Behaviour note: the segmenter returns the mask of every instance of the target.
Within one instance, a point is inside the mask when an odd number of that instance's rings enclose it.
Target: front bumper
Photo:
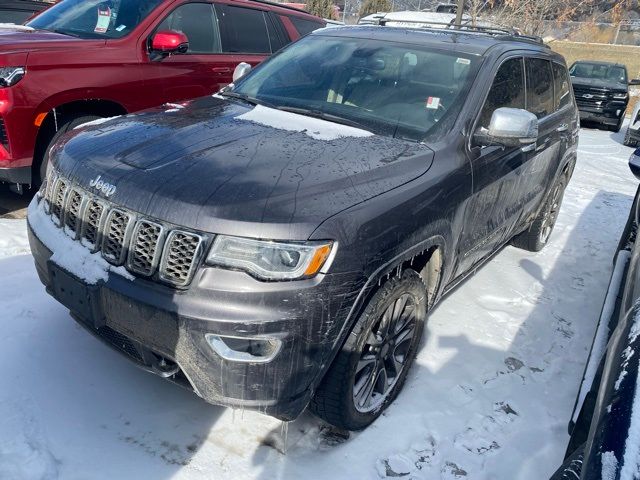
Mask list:
[[[0,183],[25,184],[31,184],[32,180],[31,167],[17,167],[1,168],[0,166]]]
[[[200,268],[188,290],[182,291],[148,280],[123,276],[114,271],[109,272],[108,278],[91,286],[57,266],[51,251],[66,247],[62,245],[48,246],[33,228],[32,215],[40,215],[41,209],[31,206],[29,213],[29,239],[39,277],[51,295],[70,309],[74,318],[83,326],[144,368],[192,389],[207,402],[228,406],[254,409],[284,420],[296,418],[304,409],[341,343],[345,331],[346,317],[358,293],[344,288],[359,283],[348,275],[322,275],[310,280],[268,283],[256,281],[244,273],[204,267]],[[269,337],[281,340],[281,347],[274,359],[266,363],[239,362],[226,360],[215,352],[205,339],[205,334],[235,337]],[[175,372],[169,368],[175,363],[179,370]]]
[[[588,106],[579,104],[578,107],[581,120],[597,122],[607,125],[617,125],[622,117],[623,119],[628,103],[612,101],[600,107]]]

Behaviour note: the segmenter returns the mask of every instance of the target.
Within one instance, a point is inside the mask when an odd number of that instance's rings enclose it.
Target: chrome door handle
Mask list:
[[[569,130],[569,125],[567,124],[562,124],[556,129],[558,133],[559,132],[565,132]]]

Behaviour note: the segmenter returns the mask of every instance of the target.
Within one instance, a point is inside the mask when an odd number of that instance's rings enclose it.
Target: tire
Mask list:
[[[624,145],[629,147],[636,148],[639,146],[640,142],[631,139],[631,130],[630,126],[628,126],[626,132],[625,137],[623,143]]]
[[[567,458],[562,465],[553,475],[549,480],[575,480],[581,478],[584,456],[584,445],[582,445]]]
[[[78,126],[91,121],[105,117],[95,115],[77,114],[75,115],[70,115],[65,118],[59,128],[58,131],[53,134],[46,145],[46,146],[39,162],[39,168],[37,172],[37,178],[34,178],[34,182],[37,189],[42,184],[46,176],[49,152],[52,146],[59,140],[61,136]]]
[[[547,243],[555,225],[568,180],[567,174],[563,174],[555,184],[544,206],[529,228],[520,234],[513,238],[512,243],[515,247],[534,252],[538,252],[542,250]]]
[[[408,269],[399,277],[391,278],[374,294],[359,317],[343,346],[315,393],[309,407],[312,412],[328,423],[342,429],[351,430],[362,430],[376,420],[400,392],[419,346],[427,310],[427,289],[421,277],[414,270]]]

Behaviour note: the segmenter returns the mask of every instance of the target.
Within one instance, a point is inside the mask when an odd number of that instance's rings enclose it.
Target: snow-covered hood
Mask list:
[[[425,145],[376,135],[363,130],[264,107],[252,107],[214,97],[206,97],[190,103],[185,108],[175,105],[79,128],[52,155],[52,161],[61,173],[85,188],[117,204],[158,219],[202,231],[271,238],[275,235],[282,237],[284,224],[290,239],[307,239],[319,224],[330,216],[406,183],[425,173],[431,165],[434,152]]]

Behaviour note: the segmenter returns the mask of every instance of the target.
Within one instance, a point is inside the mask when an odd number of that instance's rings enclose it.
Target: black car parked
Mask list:
[[[21,24],[37,13],[38,13],[51,6],[50,2],[35,0],[0,0],[0,23],[6,23]]]
[[[68,308],[81,325],[147,369],[186,386],[211,403],[255,409],[288,421],[307,407],[330,423],[348,429],[361,429],[372,423],[398,394],[417,351],[428,312],[440,298],[508,242],[535,252],[547,243],[576,160],[578,116],[564,60],[539,41],[502,31],[467,31],[377,27],[346,27],[315,31],[273,57],[236,82],[232,89],[188,103],[128,116],[77,129],[51,151],[48,181],[31,205],[28,217],[32,250],[40,277],[50,293]]]
[[[570,70],[571,80],[581,119],[598,123],[615,132],[620,131],[625,117],[625,113],[629,100],[629,85],[640,85],[640,80],[636,79],[629,81],[626,67],[624,65],[605,62],[585,61],[578,61],[571,66]]]
[[[638,356],[640,349],[640,245],[637,239],[638,227],[640,223],[640,187],[636,195],[626,226],[614,257],[614,268],[571,421],[569,425],[570,441],[567,449],[565,463],[553,476],[552,480],[572,479],[591,480],[611,479],[624,480],[637,480],[640,470],[640,451],[637,437],[640,430],[640,398],[638,392],[640,385],[640,374]],[[631,156],[630,166],[634,175],[640,179],[640,148]]]

